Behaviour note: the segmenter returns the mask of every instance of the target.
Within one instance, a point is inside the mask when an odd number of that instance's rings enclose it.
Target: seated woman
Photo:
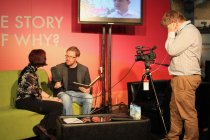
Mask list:
[[[63,110],[63,106],[60,99],[53,97],[52,97],[42,90],[39,84],[38,80],[38,76],[36,72],[38,68],[46,65],[46,54],[44,50],[40,49],[36,49],[31,51],[28,58],[29,58],[29,63],[21,72],[18,79],[18,85],[16,103],[16,108],[21,109],[23,109],[35,112],[41,114],[45,115],[41,122],[33,128],[34,133],[40,137],[42,139],[51,139],[55,138],[55,130],[56,118],[60,115],[61,115]]]

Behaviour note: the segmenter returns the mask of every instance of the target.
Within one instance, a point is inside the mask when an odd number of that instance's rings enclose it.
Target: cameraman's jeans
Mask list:
[[[75,102],[79,104],[80,105],[82,105],[82,114],[90,114],[90,110],[91,112],[93,98],[91,94],[79,92],[71,91],[68,91],[64,92],[57,93],[59,94],[57,95],[63,102],[64,115],[73,115],[72,108],[72,103]]]

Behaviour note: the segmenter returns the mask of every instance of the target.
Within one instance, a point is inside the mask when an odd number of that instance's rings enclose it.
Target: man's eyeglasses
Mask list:
[[[77,57],[66,55],[64,56],[67,58],[71,58],[75,59]]]

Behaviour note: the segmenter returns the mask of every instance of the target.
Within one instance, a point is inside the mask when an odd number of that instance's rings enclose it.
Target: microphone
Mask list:
[[[102,76],[103,72],[103,67],[99,67],[100,73]]]
[[[168,64],[160,64],[167,67],[170,65]]]
[[[108,15],[112,13],[115,12],[115,8],[111,8],[113,9],[109,9],[107,12],[107,16]]]
[[[164,66],[168,67],[170,65],[168,64],[155,63],[155,64]]]
[[[102,66],[100,68],[99,66],[100,75],[99,73],[99,78],[102,79],[103,77],[103,75],[104,71],[102,70],[104,70]]]
[[[153,46],[151,50],[155,50],[157,47],[158,46]]]
[[[142,46],[136,46],[136,49],[142,49],[144,47]]]

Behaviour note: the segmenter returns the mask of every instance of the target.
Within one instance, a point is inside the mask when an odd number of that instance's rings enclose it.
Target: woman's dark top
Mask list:
[[[36,74],[37,68],[30,64],[24,68],[21,72],[18,79],[18,87],[17,91],[18,91],[16,100],[22,99],[26,98],[31,97],[38,99],[41,99],[41,94],[42,90],[39,85],[38,79],[38,75]]]

